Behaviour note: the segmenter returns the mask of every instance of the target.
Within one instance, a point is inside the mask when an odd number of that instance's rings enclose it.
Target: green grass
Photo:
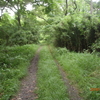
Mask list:
[[[64,48],[57,48],[53,50],[54,54],[54,55],[68,75],[69,79],[71,79],[72,83],[72,84],[76,85],[79,89],[81,95],[84,99],[85,100],[100,100],[100,91],[90,91],[91,88],[100,88],[100,58],[95,55],[94,55],[87,53],[78,53],[70,52]]]
[[[30,63],[30,61],[33,57],[38,47],[37,45],[25,45],[23,46],[17,46],[11,47],[1,48],[0,51],[0,100],[8,100],[17,92],[19,88],[20,80],[21,79],[25,76],[27,75],[27,70]]]
[[[43,47],[42,51],[40,53],[40,60],[38,66],[39,66],[38,69],[37,78],[38,76],[37,83],[38,91],[37,89],[38,99],[36,100],[69,100],[68,97],[68,95],[66,91],[66,86],[64,84],[63,79],[62,81],[60,73],[50,53],[46,47]]]

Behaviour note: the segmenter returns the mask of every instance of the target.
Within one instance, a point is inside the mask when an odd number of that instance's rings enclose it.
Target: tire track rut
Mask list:
[[[74,86],[71,85],[70,83],[71,83],[69,79],[67,77],[66,73],[62,68],[58,62],[53,55],[53,53],[51,49],[50,50],[50,46],[48,46],[48,48],[57,66],[59,70],[63,80],[67,88],[66,93],[67,91],[69,95],[69,99],[72,100],[84,100],[80,97],[78,89]]]

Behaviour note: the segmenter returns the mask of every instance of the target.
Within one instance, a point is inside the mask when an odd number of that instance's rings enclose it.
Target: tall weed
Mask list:
[[[69,52],[67,49],[65,53],[65,49],[63,52],[63,48],[56,48],[52,51],[54,51],[54,54],[56,58],[62,66],[64,70],[65,70],[68,75],[68,77],[72,80],[72,84],[76,85],[79,89],[81,95],[83,96],[84,100],[100,100],[100,91],[90,91],[92,87],[93,88],[100,88],[100,58],[98,56],[87,53],[81,53]],[[59,53],[62,52],[64,53]]]

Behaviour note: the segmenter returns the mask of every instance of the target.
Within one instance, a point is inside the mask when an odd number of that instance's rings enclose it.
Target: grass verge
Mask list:
[[[19,88],[20,80],[21,79],[26,75],[27,75],[27,70],[30,63],[30,61],[33,57],[38,47],[39,46],[32,44],[34,45],[31,45],[17,46],[11,47],[1,48],[0,53],[0,100],[8,100],[17,92]]]
[[[50,53],[46,47],[42,47],[44,48],[41,50],[40,56],[40,60],[38,66],[39,66],[38,69],[37,77],[38,75],[37,83],[38,91],[37,89],[38,99],[36,100],[69,100],[68,97],[68,95],[66,91],[66,86],[65,86],[63,81],[62,81],[60,73],[54,61],[53,60],[53,59]]]
[[[94,55],[87,53],[78,53],[70,52],[64,48],[56,48],[52,51],[54,51],[54,55],[68,75],[69,79],[73,80],[72,81],[72,84],[76,85],[79,89],[81,95],[84,99],[85,100],[100,100],[100,58],[95,55]],[[97,88],[97,90],[91,91],[90,92],[91,88]]]

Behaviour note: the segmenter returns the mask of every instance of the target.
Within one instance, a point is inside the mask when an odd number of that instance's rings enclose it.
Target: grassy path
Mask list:
[[[52,56],[47,48],[48,47],[44,47],[41,52],[40,55],[40,60],[38,66],[38,70],[37,77],[38,77],[37,81],[37,85],[38,89],[37,88],[38,99],[36,100],[69,100],[68,97],[68,95],[66,91],[67,87],[65,86],[64,81],[63,81],[59,71],[52,57]]]
[[[18,56],[18,54],[23,58],[18,59],[18,61],[17,63],[15,58],[13,62],[15,65],[20,62],[21,66],[14,68],[13,67],[2,69],[1,72],[3,72],[3,75],[5,70],[9,69],[9,73],[7,72],[5,72],[6,77],[3,79],[0,75],[0,78],[2,78],[2,82],[1,80],[0,84],[3,87],[0,94],[1,97],[0,100],[83,100],[79,95],[79,90],[73,86],[72,87],[72,82],[71,80],[71,83],[69,79],[73,80],[74,82],[77,81],[75,85],[78,86],[80,82],[81,84],[84,88],[82,88],[78,87],[78,88],[83,90],[84,92],[86,88],[87,89],[86,85],[90,85],[93,85],[85,80],[88,78],[89,79],[90,77],[83,77],[81,72],[88,71],[81,69],[85,66],[83,62],[82,64],[82,60],[77,61],[76,57],[77,58],[81,56],[82,58],[84,54],[77,54],[71,53],[62,48],[58,49],[59,48],[56,48],[52,51],[49,50],[47,46],[42,47],[42,50],[38,49],[37,53],[35,55],[35,52],[38,47],[39,46],[33,45],[25,45],[27,46],[18,47],[11,49],[12,48],[8,49],[12,52],[9,54],[9,58],[11,56],[10,54],[13,54],[12,57],[15,56],[16,59],[16,51]],[[25,70],[27,73],[27,69],[29,69],[28,72],[27,76],[23,79],[21,86],[21,88],[18,94],[15,98],[11,99],[10,98],[15,94],[19,87],[19,80],[20,79],[22,78],[27,74],[21,71]],[[95,97],[97,100],[100,100],[99,98],[97,99],[98,95],[97,96],[95,91],[91,92],[92,91],[86,93],[92,93],[91,99],[88,98],[90,98],[90,94],[88,97],[84,98],[84,100],[94,100]],[[31,63],[30,68],[28,68],[28,65],[30,64],[25,64],[31,59],[34,54],[34,58]],[[94,63],[92,60],[93,57],[88,54],[90,61],[91,60],[94,65],[97,60],[99,61],[98,57],[94,59],[96,60]],[[20,68],[19,72],[17,74],[13,74],[19,69]],[[79,65],[77,64],[81,62],[82,65],[80,67],[80,63]],[[12,82],[12,77],[15,81]],[[88,94],[82,93],[83,94],[86,96]],[[83,85],[83,78],[85,83]],[[9,90],[10,89],[13,91],[8,92]],[[98,63],[94,66],[96,66],[100,63]],[[66,74],[66,73],[68,74],[68,79]],[[17,79],[18,81],[17,83],[15,83]],[[35,51],[32,53],[33,49]],[[95,68],[93,67],[91,63],[91,67]],[[19,75],[22,73],[24,75]],[[13,88],[13,87],[16,89],[15,91]],[[59,65],[59,64],[60,63],[62,66]],[[9,81],[9,83],[5,83]],[[19,50],[23,49],[22,50],[22,51]],[[58,61],[61,61],[59,62],[58,64]],[[56,58],[57,60],[54,59]],[[39,52],[40,50],[40,54]],[[22,65],[23,63],[23,67]],[[9,74],[9,78],[8,76]]]
[[[72,86],[70,81],[67,77],[67,75],[65,71],[64,71],[62,67],[56,59],[53,54],[53,52],[51,48],[50,47],[49,45],[49,50],[57,66],[59,70],[63,80],[67,88],[68,87],[67,91],[70,99],[71,100],[84,100],[79,96],[79,92],[78,89],[74,86]]]

